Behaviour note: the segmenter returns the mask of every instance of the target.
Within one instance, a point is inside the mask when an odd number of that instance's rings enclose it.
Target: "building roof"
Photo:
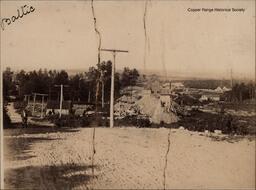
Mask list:
[[[223,89],[223,91],[230,91],[231,89],[224,86]]]
[[[171,95],[172,94],[172,90],[167,88],[166,90],[166,88],[162,88],[161,90],[160,88],[160,94],[163,95]]]
[[[184,87],[183,83],[179,82],[172,82],[171,85],[173,86],[180,87]]]
[[[222,88],[220,86],[216,88],[215,91],[218,92],[223,92]]]
[[[169,83],[165,83],[161,86],[164,88],[170,88],[171,87],[171,83],[167,82]]]

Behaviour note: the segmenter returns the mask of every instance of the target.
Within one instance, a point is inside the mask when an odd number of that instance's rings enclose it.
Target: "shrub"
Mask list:
[[[137,126],[140,127],[144,128],[145,127],[150,127],[151,126],[151,122],[150,122],[149,118],[137,118]]]
[[[203,132],[206,130],[211,131],[209,132],[214,132],[214,130],[221,130],[223,134],[233,134],[242,135],[255,134],[256,132],[255,125],[255,121],[256,119],[253,117],[242,117],[227,115],[206,113],[198,111],[197,112],[193,111],[191,115],[192,116],[189,116],[181,117],[181,120],[176,123],[180,126],[182,126],[187,129],[193,131]]]
[[[83,117],[72,115],[62,115],[60,119],[58,114],[53,114],[55,115],[47,115],[45,119],[53,123],[57,126],[60,127],[85,127],[89,126],[92,121],[96,119],[89,117]]]
[[[116,125],[121,126],[128,126],[145,127],[150,127],[151,125],[151,123],[148,117],[144,116],[142,117],[135,115],[129,115],[131,116],[127,116],[122,119],[116,120]]]
[[[14,102],[14,108],[18,111],[16,112],[21,113],[23,109],[25,109],[27,105],[27,103],[23,101],[16,101],[18,102]]]

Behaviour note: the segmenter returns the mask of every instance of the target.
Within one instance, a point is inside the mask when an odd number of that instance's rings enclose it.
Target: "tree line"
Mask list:
[[[255,83],[251,81],[249,82],[235,82],[235,84],[231,87],[230,81],[228,80],[188,80],[183,82],[186,87],[201,89],[215,89],[219,86],[222,87],[224,86],[230,88],[232,90],[225,93],[225,98],[227,101],[234,102],[242,102],[242,101],[255,98]]]
[[[251,82],[247,84],[243,83],[236,83],[232,88],[232,90],[227,93],[227,97],[229,101],[236,102],[241,102],[245,100],[251,99],[255,99],[255,85]]]
[[[111,77],[112,65],[112,61],[104,61],[94,67],[90,67],[88,71],[81,73],[73,75],[69,75],[67,71],[63,70],[58,71],[54,70],[41,69],[27,72],[23,70],[19,71],[18,73],[14,73],[10,68],[6,68],[6,69],[3,73],[3,94],[5,99],[9,98],[10,96],[14,96],[20,99],[24,99],[24,95],[30,95],[33,93],[37,93],[48,94],[48,100],[58,100],[60,96],[60,88],[55,86],[62,84],[68,86],[64,88],[64,100],[71,100],[75,102],[95,103],[95,101],[99,101],[109,102],[110,98]],[[120,97],[120,90],[128,86],[132,86],[136,85],[138,80],[140,76],[139,72],[135,69],[130,69],[126,66],[121,73],[115,73],[115,98]]]
[[[230,83],[230,81],[228,80],[221,80],[205,79],[206,80],[200,79],[202,80],[198,79],[200,80],[187,80],[183,81],[185,86],[190,88],[203,89],[215,89],[219,86],[225,86],[229,88],[231,88]]]

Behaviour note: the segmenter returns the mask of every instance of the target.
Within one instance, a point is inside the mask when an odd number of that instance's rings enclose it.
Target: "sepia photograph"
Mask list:
[[[241,189],[252,190],[256,188],[255,140],[256,134],[256,80],[255,47],[255,0],[105,0],[0,0],[0,44],[1,134],[0,189],[40,189],[44,190],[75,189]]]

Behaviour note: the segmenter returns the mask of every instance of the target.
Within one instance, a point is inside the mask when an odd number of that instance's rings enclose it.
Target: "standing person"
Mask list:
[[[27,127],[27,118],[28,120],[27,116],[28,118],[27,111],[24,109],[22,112],[21,116],[22,118],[22,125],[23,127]]]

